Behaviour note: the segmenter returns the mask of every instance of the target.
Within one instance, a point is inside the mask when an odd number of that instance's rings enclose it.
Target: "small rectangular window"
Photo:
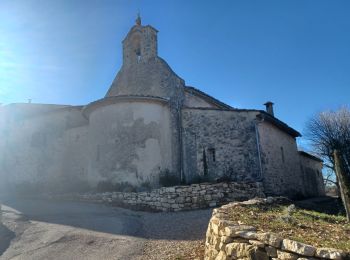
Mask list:
[[[209,153],[211,156],[212,161],[215,162],[216,160],[215,148],[212,148],[208,149]]]

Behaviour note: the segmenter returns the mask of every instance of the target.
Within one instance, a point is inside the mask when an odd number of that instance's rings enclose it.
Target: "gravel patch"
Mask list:
[[[146,260],[172,260],[203,259],[205,235],[210,218],[212,213],[212,209],[207,209],[205,210],[200,210],[170,213],[159,213],[145,214],[143,221],[144,224],[143,231],[147,240],[144,249],[144,253],[142,259]]]

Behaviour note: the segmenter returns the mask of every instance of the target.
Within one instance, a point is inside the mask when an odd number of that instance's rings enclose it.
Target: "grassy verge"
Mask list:
[[[251,225],[257,227],[259,231],[268,232],[274,232],[279,234],[284,238],[288,238],[318,247],[329,247],[339,249],[350,252],[350,224],[346,222],[346,218],[343,216],[330,215],[313,211],[278,205],[260,205],[256,206],[246,205],[236,207],[229,212],[230,220],[238,221],[236,223]]]

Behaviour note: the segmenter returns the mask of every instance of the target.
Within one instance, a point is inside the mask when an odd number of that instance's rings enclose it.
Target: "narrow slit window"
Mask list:
[[[140,62],[141,60],[141,53],[140,49],[137,49],[136,52],[137,62]]]
[[[279,148],[281,149],[281,154],[282,162],[285,163],[285,158],[284,151],[283,147]]]
[[[203,171],[204,175],[207,175],[208,174],[208,170],[207,159],[205,149],[203,149]]]

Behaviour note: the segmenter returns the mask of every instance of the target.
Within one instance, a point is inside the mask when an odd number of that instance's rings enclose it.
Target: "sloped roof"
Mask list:
[[[3,112],[8,114],[8,115],[17,119],[31,118],[33,117],[45,115],[52,113],[61,112],[68,110],[75,109],[82,109],[82,106],[63,105],[53,104],[30,103],[14,103],[1,107],[3,108]]]
[[[323,160],[318,157],[304,151],[298,151],[300,155],[307,157],[310,159],[315,160],[321,162],[323,162]]]
[[[281,130],[285,132],[294,137],[301,137],[302,135],[296,130],[289,126],[285,123],[275,117],[264,111],[260,111],[260,115],[259,113],[257,116],[258,119],[266,121],[274,125]]]
[[[257,116],[258,119],[267,121],[268,122],[274,125],[281,130],[294,137],[301,137],[301,135],[298,131],[287,125],[287,124],[263,110],[251,109],[240,109],[232,107],[226,104],[198,89],[190,86],[186,86],[185,91],[197,96],[207,101],[208,102],[218,106],[219,108],[220,109],[234,111],[243,111],[260,112]],[[214,108],[200,108],[209,110]]]
[[[234,108],[224,103],[200,90],[196,88],[189,86],[185,86],[184,90],[187,92],[199,97],[205,100],[210,103],[214,104],[220,107],[220,108],[227,109],[234,109]]]

